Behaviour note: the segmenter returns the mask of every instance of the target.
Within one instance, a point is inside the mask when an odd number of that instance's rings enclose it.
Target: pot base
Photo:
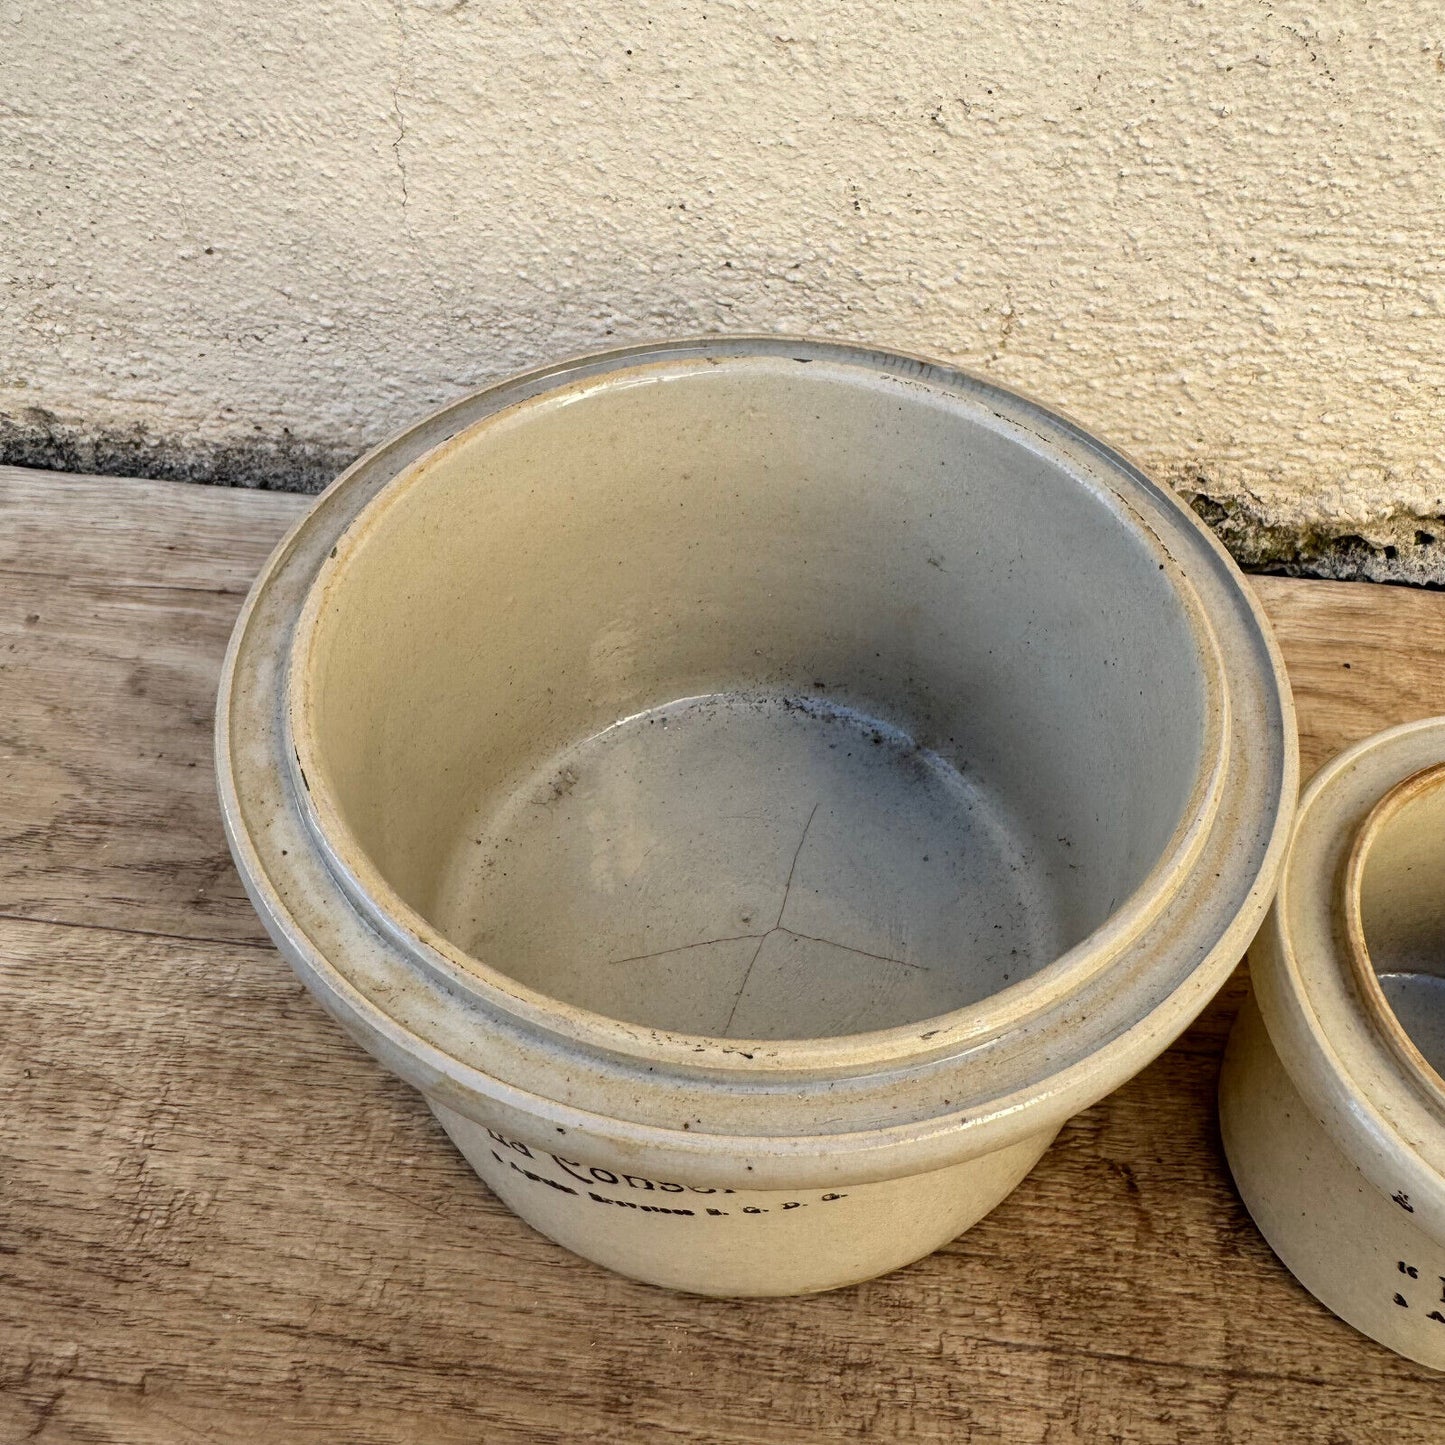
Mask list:
[[[934,1017],[998,992],[1062,952],[1060,911],[1045,860],[1058,849],[1038,849],[982,782],[888,723],[821,697],[728,693],[681,700],[634,715],[548,759],[499,801],[489,798],[454,850],[431,915],[464,950],[551,997],[648,1027],[730,1038],[810,1038],[863,1032]]]

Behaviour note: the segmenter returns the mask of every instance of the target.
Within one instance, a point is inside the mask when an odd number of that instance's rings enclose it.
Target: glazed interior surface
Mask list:
[[[1172,843],[1204,764],[1209,696],[1198,643],[1158,545],[1126,525],[1116,500],[978,402],[856,366],[768,357],[643,368],[532,400],[473,428],[399,478],[357,519],[323,578],[313,633],[298,640],[313,792],[327,795],[361,850],[398,896],[464,953],[559,1001],[646,1026],[732,1038],[814,1038],[916,1022],[976,1002],[1037,971],[1111,917]]]
[[[1398,1021],[1437,1075],[1445,1076],[1445,767],[1419,780],[1424,785],[1409,788],[1403,802],[1390,811],[1372,837],[1359,874],[1360,921],[1370,964]]]

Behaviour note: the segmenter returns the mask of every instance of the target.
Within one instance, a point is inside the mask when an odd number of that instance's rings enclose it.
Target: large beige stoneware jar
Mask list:
[[[535,1227],[585,1256],[647,1281],[714,1294],[776,1294],[837,1287],[917,1259],[968,1227],[1016,1186],[1065,1121],[1147,1064],[1190,1022],[1235,964],[1268,905],[1296,792],[1294,734],[1287,687],[1267,629],[1230,560],[1188,510],[1124,459],[1054,413],[972,377],[909,357],[824,343],[746,337],[638,347],[534,372],[469,396],[365,457],[332,486],[269,561],[238,623],[220,695],[217,760],[226,823],[241,874],[273,938],[316,996],[383,1064],[414,1084],[488,1185]]]

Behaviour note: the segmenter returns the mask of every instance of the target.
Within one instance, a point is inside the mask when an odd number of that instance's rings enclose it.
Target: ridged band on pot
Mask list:
[[[997,1186],[950,1220],[961,1228],[1009,1190],[1063,1121],[1127,1079],[1177,1037],[1227,976],[1269,905],[1297,786],[1294,726],[1287,685],[1268,627],[1231,561],[1189,510],[1125,459],[1052,411],[954,369],[899,355],[805,340],[732,338],[629,348],[533,372],[466,397],[366,456],[341,477],[277,549],[247,600],[227,657],[217,717],[218,771],[226,829],[246,888],[273,937],[316,997],[378,1058],[425,1093],[453,1133],[491,1131],[459,1142],[494,1182],[515,1173],[539,1200],[575,1187],[551,1165],[544,1180],[523,1153],[557,1148],[560,1162],[689,1190],[836,1191],[955,1171],[971,1160],[993,1159]],[[1190,681],[1197,755],[1177,785],[1184,804],[1166,842],[1127,895],[1046,967],[958,1010],[897,1026],[834,1037],[753,1039],[684,1034],[607,1017],[548,997],[462,950],[399,895],[357,840],[318,771],[307,652],[355,550],[397,506],[503,427],[527,426],[535,413],[680,381],[705,397],[709,377],[822,414],[866,407],[903,418],[889,445],[926,426],[999,449],[998,506],[1018,505],[1038,475],[1066,481],[1096,525],[1113,527],[1158,580],[1189,658],[1175,665]],[[1058,609],[1076,587],[1081,635],[1110,604],[1108,577],[1068,574],[1069,536],[1018,536],[1020,565],[1047,552],[1058,578]],[[743,419],[722,417],[719,447]],[[1013,564],[994,557],[971,561],[976,570]],[[818,1284],[860,1277],[844,1268]],[[911,1257],[905,1240],[891,1262]]]
[[[1245,1205],[1280,1259],[1319,1300],[1354,1327],[1407,1357],[1445,1370],[1445,1088],[1385,996],[1384,982],[1394,982],[1387,951],[1370,948],[1370,930],[1389,935],[1391,910],[1413,902],[1434,938],[1434,958],[1424,960],[1426,982],[1445,974],[1445,719],[1436,717],[1385,731],[1358,744],[1321,769],[1302,798],[1293,840],[1271,914],[1249,954],[1253,990],[1229,1042],[1219,1095],[1224,1145]],[[1385,843],[1413,851],[1410,868],[1393,881],[1387,877],[1372,920],[1362,917],[1372,865]],[[1410,817],[1411,804],[1429,804],[1433,817]],[[1391,897],[1391,881],[1405,886]]]

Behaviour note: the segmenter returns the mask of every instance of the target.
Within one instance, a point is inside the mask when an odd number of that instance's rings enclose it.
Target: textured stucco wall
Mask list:
[[[1060,404],[1193,496],[1243,557],[1332,573],[1445,579],[1445,14],[1437,0],[1346,0],[1314,5],[1233,0],[1073,0],[1069,3],[800,0],[796,3],[521,0],[232,0],[0,0],[0,453],[10,460],[313,487],[358,450],[445,398],[510,370],[609,342],[718,330],[792,330],[885,343],[950,358]]]

